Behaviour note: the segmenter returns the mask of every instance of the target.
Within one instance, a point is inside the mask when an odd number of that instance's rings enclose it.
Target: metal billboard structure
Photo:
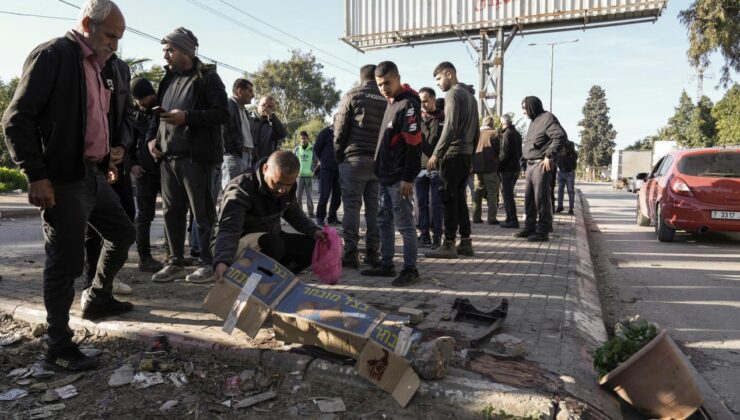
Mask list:
[[[423,45],[458,41],[469,42],[478,53],[479,81],[479,108],[482,116],[494,114],[487,102],[494,100],[496,114],[501,115],[503,108],[503,81],[504,53],[516,35],[527,35],[596,28],[656,21],[665,7],[668,0],[345,0],[345,35],[342,40],[360,52],[387,48]]]

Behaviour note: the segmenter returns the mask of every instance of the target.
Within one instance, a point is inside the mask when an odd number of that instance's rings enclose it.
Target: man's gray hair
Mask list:
[[[80,10],[78,21],[80,24],[85,17],[89,17],[93,21],[98,23],[104,21],[115,7],[117,7],[113,1],[109,0],[86,0]]]
[[[511,126],[512,124],[512,117],[511,113],[504,113],[501,117],[501,119],[507,126]]]

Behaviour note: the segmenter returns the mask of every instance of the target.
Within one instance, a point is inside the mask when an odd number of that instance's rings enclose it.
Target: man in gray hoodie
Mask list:
[[[444,239],[442,246],[425,254],[429,258],[457,258],[458,254],[469,256],[474,256],[471,235],[471,226],[465,191],[472,164],[472,154],[476,147],[480,132],[478,121],[478,108],[473,88],[458,81],[455,68],[450,62],[443,62],[436,67],[433,74],[441,90],[446,92],[444,113],[445,119],[440,138],[427,164],[427,169],[431,171],[438,168],[442,182],[441,195],[444,206]],[[455,249],[455,239],[459,229],[460,245]]]

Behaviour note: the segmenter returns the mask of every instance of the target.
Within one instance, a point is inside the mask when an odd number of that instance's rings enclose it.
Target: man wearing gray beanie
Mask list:
[[[170,245],[171,258],[164,268],[152,276],[153,282],[168,282],[182,278],[191,283],[206,283],[214,280],[213,264],[210,245],[215,217],[215,184],[223,153],[222,125],[228,122],[229,116],[226,92],[215,66],[202,63],[197,56],[198,41],[191,31],[180,27],[165,36],[161,41],[164,46],[165,75],[159,87],[157,106],[153,110],[156,114],[147,134],[149,151],[154,159],[161,160],[161,190],[166,236]],[[200,251],[201,267],[186,276],[184,255],[185,229],[188,209],[192,210]]]

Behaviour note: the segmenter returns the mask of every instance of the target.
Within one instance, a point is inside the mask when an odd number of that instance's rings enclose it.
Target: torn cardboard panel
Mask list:
[[[229,333],[235,327],[254,337],[269,314],[273,315],[273,328],[277,338],[283,341],[317,346],[332,352],[358,359],[357,367],[359,374],[392,395],[399,404],[406,406],[420,386],[420,381],[409,362],[411,348],[421,340],[421,334],[406,325],[409,318],[386,314],[348,295],[331,290],[312,286],[302,283],[289,271],[271,259],[252,249],[246,249],[225,274],[226,281],[215,284],[204,303],[205,308],[225,320],[224,331]]]

